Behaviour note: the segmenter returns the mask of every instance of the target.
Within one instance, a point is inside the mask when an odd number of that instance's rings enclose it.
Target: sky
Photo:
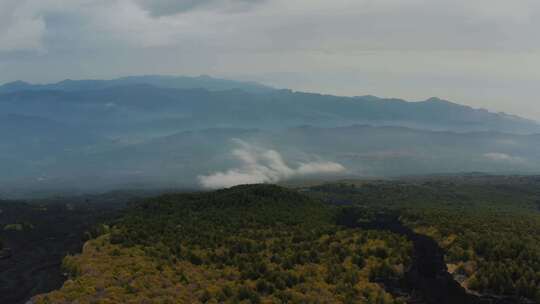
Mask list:
[[[281,88],[352,96],[369,94],[384,97],[397,97],[415,101],[435,96],[471,106],[512,113],[540,121],[540,102],[536,88],[540,82],[540,0],[209,0],[0,0],[0,82],[19,80],[41,83],[66,79],[111,78],[120,76],[148,74],[185,75],[208,75],[243,80],[253,80]]]

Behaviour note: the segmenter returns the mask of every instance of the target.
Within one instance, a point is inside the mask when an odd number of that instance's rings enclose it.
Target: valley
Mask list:
[[[515,116],[464,106],[436,98],[415,102],[370,96],[346,97],[281,90],[257,84],[206,77],[139,76],[107,80],[73,80],[41,85],[18,82],[0,86],[0,106],[6,110],[0,121],[1,206],[0,303],[92,303],[97,302],[232,303],[434,303],[529,304],[539,302],[540,266],[540,190],[540,128],[538,123]]]
[[[74,80],[42,85],[19,83],[0,86],[0,139],[0,163],[4,174],[0,175],[0,193],[27,194],[34,192],[56,193],[72,189],[74,193],[101,192],[123,189],[187,188],[196,189],[201,186],[198,177],[241,166],[242,162],[234,154],[240,140],[261,150],[278,152],[288,165],[294,165],[321,160],[337,163],[345,168],[340,177],[370,177],[481,172],[493,174],[534,174],[540,171],[540,125],[533,121],[502,113],[496,113],[461,105],[436,98],[415,102],[370,96],[344,97],[274,89],[260,85],[207,77],[141,76],[108,80]],[[329,177],[319,172],[311,172],[309,178]]]
[[[538,99],[540,65],[540,1],[468,0],[413,1],[207,0],[0,0],[0,304],[540,304],[540,103]]]

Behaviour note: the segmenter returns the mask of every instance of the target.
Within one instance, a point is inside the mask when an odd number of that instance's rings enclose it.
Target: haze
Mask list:
[[[103,78],[139,74],[210,75],[243,80],[252,80],[279,87],[344,95],[373,95],[421,100],[431,96],[437,96],[471,106],[506,112],[540,120],[540,104],[537,100],[536,84],[540,81],[540,40],[536,39],[540,21],[540,5],[539,1],[467,0],[446,1],[422,0],[348,0],[206,0],[162,1],[136,0],[1,0],[0,5],[0,83],[19,79],[35,82],[52,82],[64,79]]]

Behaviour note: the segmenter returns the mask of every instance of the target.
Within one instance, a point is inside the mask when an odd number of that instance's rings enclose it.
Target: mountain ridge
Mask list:
[[[94,115],[100,120],[109,118],[117,122],[123,122],[117,115],[122,115],[125,119],[125,110],[132,114],[146,116],[142,109],[153,111],[154,118],[160,115],[178,116],[178,125],[185,129],[219,127],[223,126],[276,128],[281,126],[290,127],[306,124],[330,127],[356,124],[391,125],[440,130],[473,131],[496,131],[518,133],[540,133],[540,124],[535,121],[504,113],[497,113],[451,102],[446,100],[434,97],[418,102],[412,102],[396,98],[381,98],[369,95],[353,97],[348,97],[284,90],[257,91],[251,87],[241,87],[244,83],[216,79],[208,77],[188,78],[166,77],[166,81],[173,82],[183,78],[194,82],[181,88],[170,85],[160,85],[157,76],[143,77],[121,78],[109,81],[99,80],[99,85],[93,85],[94,80],[90,80],[90,89],[84,88],[87,84],[69,80],[50,85],[29,85],[23,82],[7,84],[0,87],[0,105],[6,113],[23,114],[34,116],[50,114],[47,118],[59,120],[72,116],[83,120]],[[218,88],[212,85],[205,87],[204,82],[226,81],[225,86]],[[82,108],[76,108],[78,103],[87,104]],[[59,107],[55,112],[50,107]],[[53,112],[64,113],[58,116]],[[144,83],[148,78],[150,83]],[[19,89],[8,89],[14,87]]]
[[[65,79],[56,83],[34,84],[20,80],[18,80],[0,85],[0,93],[4,92],[14,92],[28,90],[59,90],[63,91],[92,90],[100,89],[124,85],[143,84],[147,84],[165,88],[204,88],[217,91],[222,90],[236,88],[242,89],[249,92],[267,92],[275,89],[255,82],[245,81],[238,81],[211,77],[206,75],[202,75],[197,77],[179,76],[149,75],[142,75],[140,76],[129,76],[105,80],[99,79],[83,79],[79,80]]]
[[[538,123],[515,116],[476,109],[434,97],[421,102],[408,102],[401,99],[370,96],[344,97],[287,90],[251,91],[238,87],[237,82],[217,82],[228,86],[218,88],[210,77],[190,78],[189,87],[161,87],[153,83],[138,83],[139,77],[112,83],[105,81],[91,82],[64,81],[51,87],[39,86],[35,89],[13,89],[0,92],[0,165],[4,170],[0,177],[3,187],[24,185],[27,189],[44,189],[57,186],[85,189],[101,189],[121,185],[187,186],[197,188],[199,177],[218,173],[243,172],[245,165],[235,155],[239,149],[261,159],[268,159],[264,151],[281,156],[289,175],[304,164],[343,166],[345,174],[360,176],[395,176],[406,174],[448,173],[470,171],[534,174],[540,172],[540,127]],[[8,88],[24,88],[30,84],[22,82],[7,84]],[[165,77],[166,83],[177,81],[176,77]],[[142,79],[161,80],[150,76]],[[203,84],[211,84],[212,88],[205,88]]]
[[[54,83],[34,84],[26,81],[18,80],[0,85],[0,94],[27,91],[73,91],[100,90],[118,87],[128,87],[136,85],[142,86],[147,85],[154,87],[168,89],[179,89],[183,90],[200,89],[211,91],[227,91],[236,89],[250,93],[278,93],[303,94],[317,96],[321,97],[325,96],[344,99],[351,99],[355,101],[403,102],[405,103],[434,104],[455,107],[462,107],[469,110],[484,111],[494,114],[498,114],[519,119],[539,123],[534,120],[503,112],[494,112],[486,109],[476,108],[451,101],[434,96],[421,101],[410,101],[400,98],[384,98],[372,95],[354,96],[346,96],[295,91],[288,89],[276,89],[266,85],[251,81],[239,81],[220,78],[216,78],[206,75],[202,75],[194,77],[184,76],[158,75],[141,75],[139,76],[128,76],[110,79],[82,79],[78,80],[66,79]]]

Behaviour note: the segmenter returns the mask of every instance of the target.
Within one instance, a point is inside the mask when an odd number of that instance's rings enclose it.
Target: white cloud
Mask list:
[[[484,158],[497,162],[523,162],[524,160],[523,158],[519,157],[515,157],[505,153],[493,152],[483,154]]]
[[[223,172],[217,172],[210,175],[203,176],[199,176],[199,181],[202,186],[209,189],[224,188],[242,184],[267,183],[272,183],[291,178],[309,175],[332,174],[342,173],[346,169],[341,165],[334,162],[312,162],[300,163],[297,168],[292,168],[286,164],[280,153],[274,150],[263,149],[243,141],[236,139],[235,141],[239,147],[232,152],[233,156],[241,162],[240,167]]]
[[[299,175],[308,175],[326,173],[335,173],[344,171],[346,169],[342,165],[334,162],[312,162],[310,163],[302,163],[295,172]]]

